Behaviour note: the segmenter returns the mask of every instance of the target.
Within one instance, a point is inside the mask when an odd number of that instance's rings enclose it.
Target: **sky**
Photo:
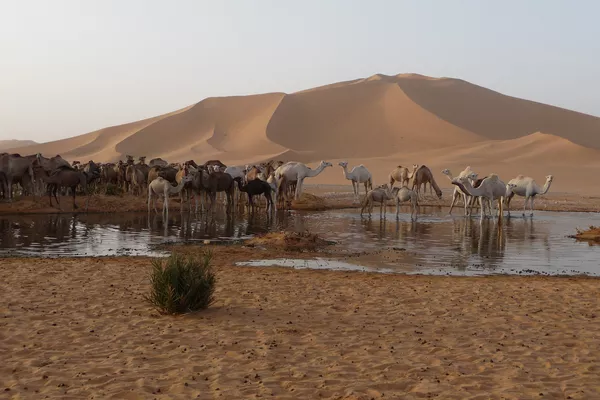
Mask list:
[[[416,73],[432,76],[459,78],[506,94],[600,116],[600,80],[597,75],[600,62],[600,1],[517,0],[403,1],[306,0],[302,1],[270,0],[171,0],[0,0],[0,139],[28,139],[45,142],[166,113],[195,103],[207,97],[274,92],[291,92],[340,81],[383,74]]]

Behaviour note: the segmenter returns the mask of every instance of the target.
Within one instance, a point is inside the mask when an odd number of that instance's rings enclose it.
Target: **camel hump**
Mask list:
[[[396,169],[397,168],[402,168],[402,165],[397,165]]]
[[[493,173],[490,173],[487,178],[491,180],[497,180],[499,179],[497,174]]]
[[[520,175],[517,176],[516,179],[521,180],[525,178],[525,176],[520,174]]]

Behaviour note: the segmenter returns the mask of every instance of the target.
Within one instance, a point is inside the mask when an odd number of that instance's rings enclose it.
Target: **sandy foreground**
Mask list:
[[[222,398],[367,399],[376,398],[513,399],[536,398],[581,399],[600,398],[600,280],[591,278],[523,277],[496,276],[472,278],[390,275],[233,266],[235,261],[267,257],[310,257],[307,253],[268,252],[239,246],[213,247],[218,280],[215,305],[203,312],[177,317],[159,315],[142,299],[148,288],[149,258],[3,259],[0,263],[0,385],[0,397],[77,399],[84,398]],[[184,247],[181,251],[198,252],[198,247]]]

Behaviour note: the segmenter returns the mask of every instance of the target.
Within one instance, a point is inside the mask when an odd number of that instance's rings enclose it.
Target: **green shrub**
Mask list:
[[[205,309],[213,303],[213,297],[216,279],[211,266],[212,254],[206,251],[200,259],[193,256],[185,256],[175,253],[166,259],[155,259],[152,263],[153,268],[150,275],[151,287],[150,293],[146,298],[159,312],[166,314],[180,314]]]

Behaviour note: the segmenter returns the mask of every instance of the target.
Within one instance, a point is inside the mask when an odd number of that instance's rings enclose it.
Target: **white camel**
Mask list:
[[[380,203],[380,219],[383,214],[383,210],[385,206],[385,202],[394,198],[393,193],[390,187],[385,184],[369,191],[366,195],[362,203],[361,211],[360,215],[362,216],[365,209],[368,209],[369,216],[371,216],[375,201]]]
[[[473,200],[469,195],[465,193],[457,186],[454,186],[453,196],[449,212],[449,215],[451,215],[454,205],[458,198],[462,196],[464,203],[465,215],[470,215],[470,210],[467,205]],[[472,185],[477,180],[478,174],[472,171],[470,166],[467,166],[464,170],[460,172],[457,178],[467,177]],[[452,174],[449,169],[445,169],[441,172],[447,176],[451,183],[454,178],[455,178]]]
[[[461,190],[471,196],[479,197],[481,211],[479,216],[483,219],[485,211],[484,204],[485,200],[489,201],[491,215],[494,215],[495,208],[494,205],[494,200],[498,200],[499,205],[498,218],[502,218],[504,198],[506,194],[506,184],[500,180],[496,174],[491,174],[482,181],[478,188],[474,188],[467,177],[457,178],[453,179],[452,184],[456,185],[461,188]]]
[[[396,202],[396,216],[398,219],[400,207],[400,203],[408,201],[412,202],[411,203],[411,220],[416,219],[418,212],[419,205],[417,193],[405,186],[400,188],[395,186],[392,190],[392,198],[394,198]]]
[[[184,175],[176,187],[172,186],[169,181],[161,177],[154,179],[148,186],[148,213],[150,211],[152,203],[155,212],[157,212],[156,205],[156,197],[163,197],[163,212],[168,218],[168,201],[169,195],[181,193],[186,183],[193,181],[193,175]]]
[[[523,209],[523,215],[524,217],[528,201],[530,202],[530,216],[533,216],[534,199],[536,195],[543,195],[547,193],[553,180],[553,176],[551,175],[546,176],[546,181],[544,187],[540,188],[534,180],[533,178],[521,175],[509,181],[506,187],[506,204],[509,217],[510,215],[510,202],[514,194],[525,197],[525,201]]]
[[[314,177],[318,175],[327,167],[332,167],[332,164],[326,161],[321,161],[318,167],[314,170],[302,163],[298,162],[289,162],[279,167],[275,172],[275,178],[279,181],[282,176],[285,176],[288,182],[297,181],[294,199],[298,200],[302,192],[304,179],[308,177]]]
[[[359,185],[363,182],[365,189],[365,194],[371,189],[373,189],[372,184],[372,175],[368,170],[363,164],[356,166],[349,172],[347,168],[348,164],[345,160],[338,163],[343,169],[344,175],[346,179],[351,180],[353,188],[354,196],[354,201],[358,202],[360,197],[359,192]]]

